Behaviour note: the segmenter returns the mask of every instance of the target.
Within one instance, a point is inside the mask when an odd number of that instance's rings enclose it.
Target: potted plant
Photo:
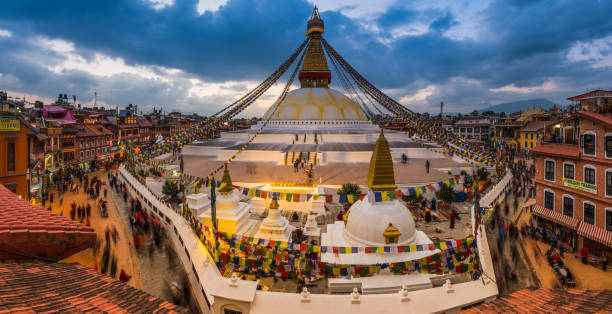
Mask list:
[[[172,200],[174,201],[179,193],[180,192],[179,187],[176,181],[166,180],[162,188],[162,193],[167,196]]]
[[[444,209],[448,209],[451,202],[454,200],[455,194],[453,187],[445,183],[437,194],[437,197],[445,203],[439,203],[439,208]]]

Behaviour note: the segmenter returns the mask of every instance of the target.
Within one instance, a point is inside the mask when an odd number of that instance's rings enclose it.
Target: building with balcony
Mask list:
[[[555,122],[549,121],[531,121],[519,129],[519,134],[518,141],[520,150],[530,151],[537,146],[544,133],[545,127]]]
[[[468,139],[474,139],[486,142],[490,141],[492,137],[494,128],[492,120],[488,117],[469,117],[460,119],[455,123],[454,128],[454,133],[458,135],[462,136]]]
[[[584,247],[597,256],[605,252],[612,252],[612,117],[591,111],[579,111],[571,116],[546,127],[541,143],[531,150],[536,156],[536,206],[533,213],[540,218],[540,222],[547,230],[570,247],[579,250]]]

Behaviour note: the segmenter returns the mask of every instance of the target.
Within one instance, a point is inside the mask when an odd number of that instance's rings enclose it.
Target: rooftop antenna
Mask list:
[[[94,107],[98,106],[97,105],[97,91],[94,91]]]
[[[444,103],[442,100],[440,103],[440,118],[442,118],[443,114],[443,109]]]

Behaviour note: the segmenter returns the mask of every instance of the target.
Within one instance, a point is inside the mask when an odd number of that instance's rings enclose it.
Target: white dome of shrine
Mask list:
[[[270,117],[271,120],[344,120],[369,121],[366,115],[359,105],[343,94],[338,91],[328,88],[299,88],[288,93],[275,112],[274,109],[275,105],[271,106],[262,118],[266,120]]]
[[[401,233],[397,245],[409,245],[416,244],[416,233],[415,224],[410,210],[397,200],[371,203],[366,195],[364,199],[356,202],[351,206],[345,230],[345,236],[351,241],[374,246],[385,245],[385,238],[383,234],[391,222]]]

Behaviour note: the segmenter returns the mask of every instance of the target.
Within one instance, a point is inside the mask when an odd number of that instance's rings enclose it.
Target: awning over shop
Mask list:
[[[576,231],[579,235],[590,239],[603,244],[609,247],[612,247],[612,232],[607,230],[585,222],[582,222]]]
[[[571,217],[562,214],[553,210],[547,209],[540,205],[535,205],[533,210],[533,214],[542,218],[550,220],[558,224],[562,225],[571,229],[576,230],[580,222],[580,221]]]

